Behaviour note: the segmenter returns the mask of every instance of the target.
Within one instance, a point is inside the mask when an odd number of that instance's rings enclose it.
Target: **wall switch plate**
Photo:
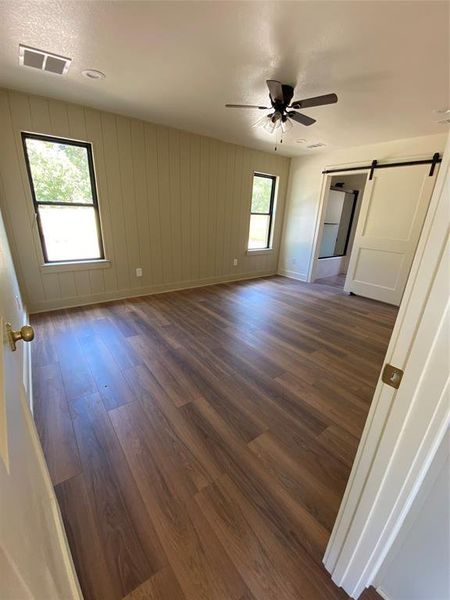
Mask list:
[[[233,266],[237,266],[238,264],[238,260],[236,257],[233,261]]]
[[[142,277],[143,275],[143,269],[141,268],[136,268],[136,277]]]

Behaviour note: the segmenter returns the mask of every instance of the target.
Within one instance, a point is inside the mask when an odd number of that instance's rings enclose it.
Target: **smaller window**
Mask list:
[[[26,163],[42,248],[45,263],[62,262],[73,262],[102,259],[104,258],[91,145],[86,143],[26,133],[22,134]]]
[[[254,173],[253,184],[251,210],[249,234],[248,246],[248,250],[265,249],[270,247],[271,239],[275,192],[276,182],[276,176]]]

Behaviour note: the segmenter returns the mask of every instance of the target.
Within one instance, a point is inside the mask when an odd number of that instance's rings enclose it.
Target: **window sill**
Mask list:
[[[44,264],[40,266],[40,271],[43,273],[52,273],[89,270],[111,268],[111,260],[101,259],[98,260],[71,262],[57,262]]]
[[[273,248],[264,248],[262,249],[248,249],[247,251],[247,255],[260,255],[273,253]]]

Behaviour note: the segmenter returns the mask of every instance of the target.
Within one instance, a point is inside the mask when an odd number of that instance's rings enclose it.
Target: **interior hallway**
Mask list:
[[[280,277],[220,285],[32,316],[37,338],[33,345],[34,396],[37,425],[65,523],[84,598],[97,600],[134,599],[189,600],[342,599],[348,596],[334,586],[320,563],[334,522],[397,313],[396,307],[345,294],[335,281],[306,284]]]

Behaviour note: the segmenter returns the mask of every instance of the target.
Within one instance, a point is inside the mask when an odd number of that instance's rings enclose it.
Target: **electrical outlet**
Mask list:
[[[233,261],[233,266],[237,266],[238,264],[238,260],[236,257]]]
[[[141,268],[136,268],[136,277],[142,277],[143,273],[143,269]]]

